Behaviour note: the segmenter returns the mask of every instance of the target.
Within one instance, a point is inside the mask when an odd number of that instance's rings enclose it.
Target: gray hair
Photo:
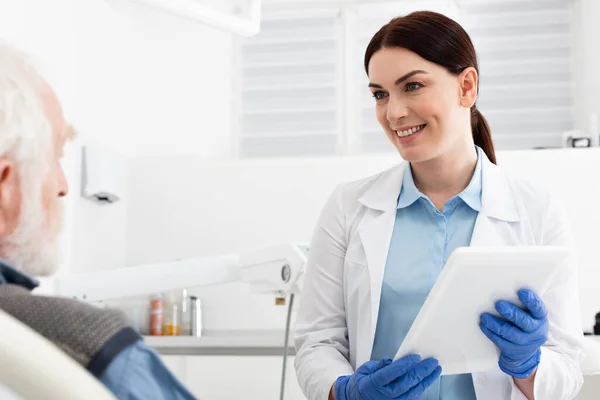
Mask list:
[[[28,56],[5,43],[0,42],[0,157],[11,157],[20,168],[23,174],[23,168],[31,173],[40,173],[46,166],[47,153],[51,148],[52,129],[44,108],[41,96],[40,85],[41,79],[36,71],[32,62]]]
[[[52,128],[44,107],[43,98],[44,81],[34,67],[30,58],[14,48],[0,42],[0,157],[9,157],[16,166],[16,173],[21,177],[21,191],[23,195],[18,225],[14,231],[0,241],[0,256],[29,275],[51,275],[60,264],[60,247],[57,243],[58,234],[48,237],[47,225],[53,229],[55,225],[49,224],[48,217],[42,209],[42,182],[50,167],[52,144]],[[56,216],[59,226],[62,218],[60,211]]]

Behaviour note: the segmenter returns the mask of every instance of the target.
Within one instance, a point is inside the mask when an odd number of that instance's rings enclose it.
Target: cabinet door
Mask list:
[[[186,360],[187,356],[171,355],[161,355],[161,359],[162,359],[166,366],[181,383],[187,386],[185,381],[186,377]]]
[[[246,400],[252,400],[279,399],[282,365],[282,357],[272,356],[187,356],[185,368],[185,383],[194,395],[203,400],[229,400],[233,398],[242,398]],[[286,393],[285,400],[305,400],[297,382],[293,365],[294,361],[293,357],[289,357],[287,366]]]
[[[584,384],[582,389],[576,398],[576,400],[594,400],[598,399],[598,395],[600,392],[600,375],[589,375],[584,377]]]

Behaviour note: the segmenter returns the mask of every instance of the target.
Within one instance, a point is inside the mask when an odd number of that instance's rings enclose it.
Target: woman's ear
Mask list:
[[[478,74],[475,68],[471,67],[468,67],[459,74],[458,79],[459,87],[460,105],[466,108],[471,108],[475,103],[477,99],[478,95]]]

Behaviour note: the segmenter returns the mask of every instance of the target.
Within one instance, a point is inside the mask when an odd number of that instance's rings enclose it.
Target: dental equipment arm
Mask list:
[[[53,282],[53,291],[55,295],[91,302],[143,295],[185,288],[191,288],[242,281],[250,284],[254,293],[270,293],[280,296],[299,292],[301,281],[308,252],[308,245],[285,243],[239,255],[226,255],[122,268],[110,270],[70,275],[55,278]]]

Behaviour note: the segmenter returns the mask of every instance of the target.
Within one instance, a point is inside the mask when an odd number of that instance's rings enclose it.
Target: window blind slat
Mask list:
[[[321,131],[326,130],[336,131],[336,111],[318,111],[312,110],[303,112],[281,112],[276,116],[270,113],[260,114],[247,114],[242,116],[242,124],[244,128],[242,132],[242,136],[251,136],[254,134],[276,134],[285,136],[299,132]]]
[[[240,154],[247,157],[322,154],[335,151],[338,113],[336,106],[338,66],[336,56],[339,46],[337,35],[337,18],[332,12],[321,15],[312,14],[304,15],[298,14],[267,16],[261,25],[261,32],[255,37],[244,40],[241,44],[241,85]]]
[[[259,36],[242,41],[240,48],[240,155],[247,157],[317,155],[335,154],[339,143],[355,143],[353,152],[393,151],[375,117],[375,103],[367,87],[368,81],[363,68],[364,51],[373,34],[393,17],[417,10],[428,9],[444,13],[457,20],[469,33],[478,53],[480,70],[480,89],[478,106],[491,125],[496,147],[500,149],[528,148],[561,145],[562,132],[573,127],[573,96],[571,20],[570,6],[566,0],[461,0],[459,9],[446,0],[416,1],[403,0],[380,3],[346,4],[337,9],[317,10],[277,7],[277,13],[266,12]],[[341,28],[346,15],[353,24]]]
[[[241,157],[296,157],[300,155],[321,155],[321,156],[334,154],[336,150],[337,140],[335,132],[329,135],[323,135],[313,136],[305,134],[297,136],[292,135],[284,137],[244,137],[242,140]]]
[[[569,0],[460,0],[461,9],[467,14],[488,15],[494,14],[495,15],[508,13],[534,11],[545,11],[565,8],[565,4]]]

